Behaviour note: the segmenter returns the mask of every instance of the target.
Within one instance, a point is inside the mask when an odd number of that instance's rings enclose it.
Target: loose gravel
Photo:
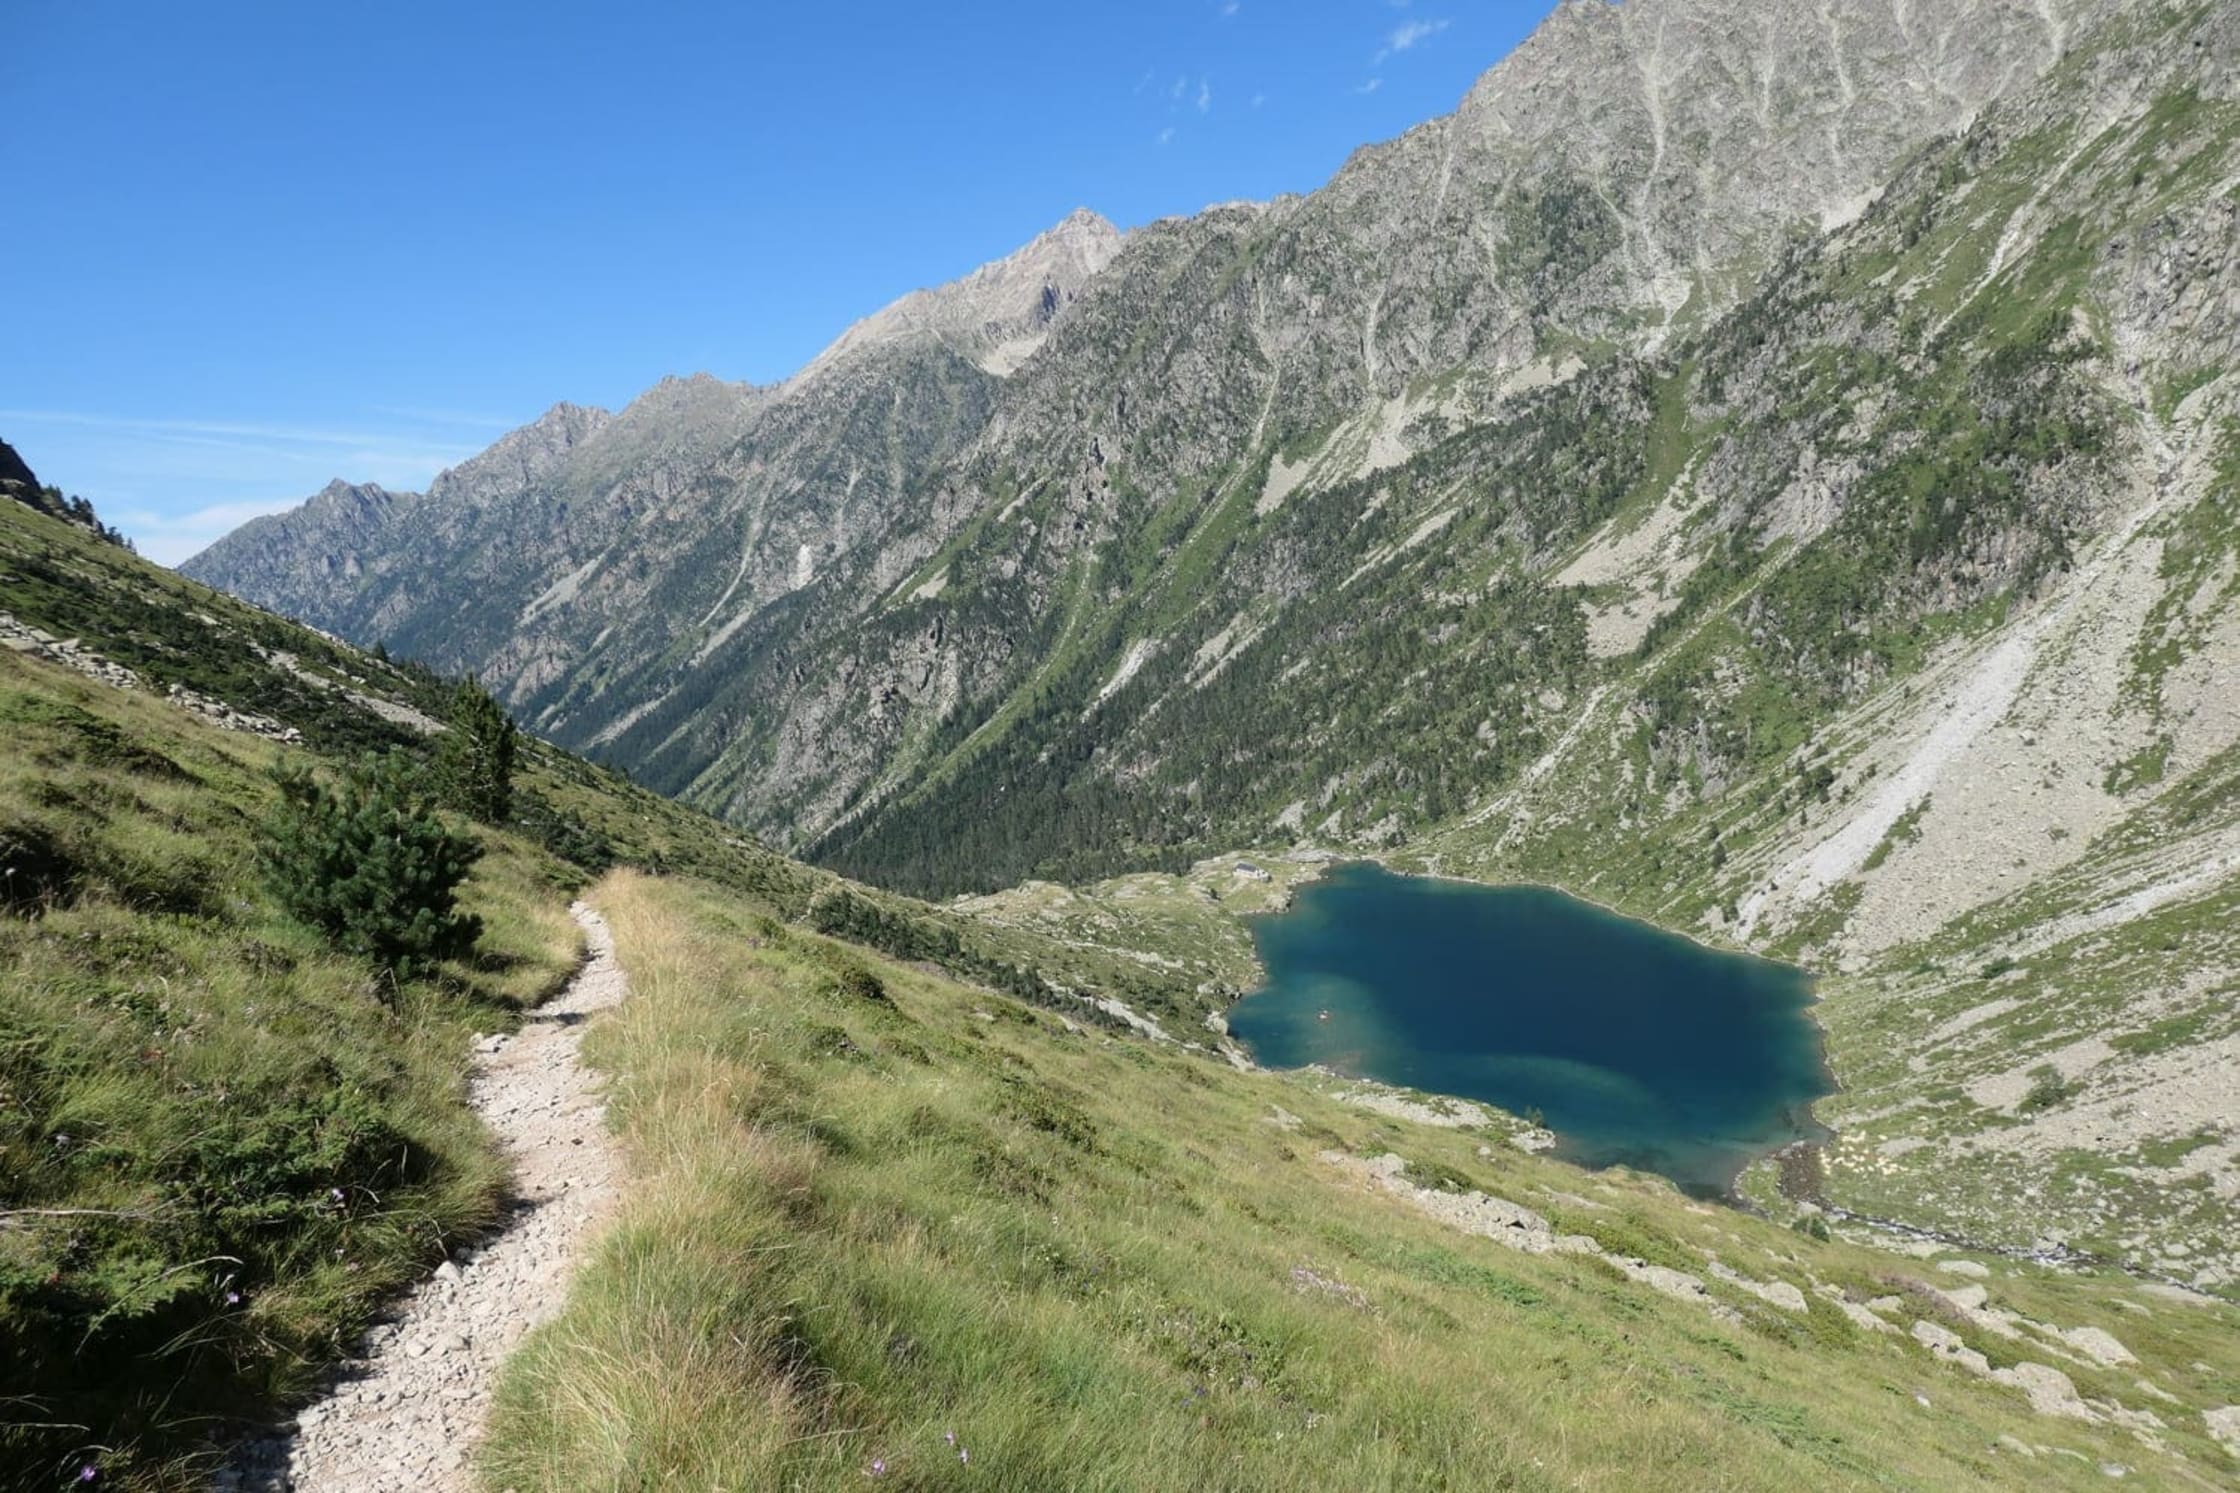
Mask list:
[[[628,990],[606,922],[580,902],[570,909],[586,936],[589,960],[560,996],[536,1010],[517,1036],[481,1039],[470,1089],[472,1103],[504,1145],[513,1163],[515,1202],[501,1233],[441,1265],[400,1304],[394,1319],[373,1329],[328,1394],[301,1412],[291,1433],[251,1444],[214,1481],[216,1493],[447,1493],[472,1487],[468,1460],[484,1428],[501,1362],[531,1329],[557,1312],[585,1246],[616,1203],[623,1173],[619,1148],[606,1129],[599,1080],[579,1063],[580,1038],[591,1015],[620,1003]]]

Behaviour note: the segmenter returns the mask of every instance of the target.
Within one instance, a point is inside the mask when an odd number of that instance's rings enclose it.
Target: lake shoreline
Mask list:
[[[1487,889],[1526,888],[1553,892],[1590,905],[1612,916],[1685,940],[1712,952],[1731,953],[1797,969],[1810,980],[1811,998],[1808,1011],[1824,1003],[1818,989],[1825,975],[1804,965],[1790,965],[1739,942],[1726,947],[1710,943],[1691,932],[1676,929],[1557,882],[1526,878],[1508,878],[1497,881],[1481,880],[1445,871],[1409,869],[1395,864],[1388,856],[1371,853],[1344,855],[1307,846],[1314,859],[1292,860],[1299,848],[1280,854],[1245,852],[1262,860],[1280,860],[1307,868],[1306,873],[1285,889],[1285,902],[1275,913],[1238,914],[1238,920],[1246,923],[1287,910],[1301,889],[1325,879],[1331,871],[1355,863],[1373,864],[1391,873]],[[1843,1092],[1843,1086],[1828,1060],[1827,1030],[1815,1016],[1808,1016],[1820,1037],[1823,1074],[1832,1097]],[[1813,1113],[1808,1117],[1833,1136],[1839,1133]],[[1265,983],[1265,971],[1255,951],[1255,963]],[[1246,991],[1229,1003],[1231,1007],[1254,992]]]
[[[1612,1165],[1664,1174],[1689,1194],[1745,1207],[1742,1176],[1768,1157],[1801,1145],[1823,1145],[1837,1133],[1814,1112],[1818,1100],[1841,1092],[1818,1015],[1820,974],[1750,949],[1712,943],[1548,881],[1521,878],[1493,881],[1396,865],[1397,856],[1347,855],[1306,847],[1261,857],[1293,868],[1277,909],[1238,917],[1252,932],[1259,982],[1225,1008],[1227,1035],[1253,1065],[1271,1072],[1318,1067],[1353,1082],[1490,1109],[1523,1126],[1540,1113],[1562,1141],[1558,1153],[1589,1171]],[[1353,968],[1298,966],[1288,979],[1362,981],[1366,1006],[1330,999],[1316,1019],[1342,1018],[1340,1032],[1299,1023],[1297,989],[1287,995],[1268,931],[1296,913],[1305,891],[1358,868],[1387,882],[1350,890],[1365,948],[1326,928],[1311,936],[1357,962]],[[1465,988],[1503,992],[1474,1018],[1527,1028],[1474,1046],[1437,1025],[1467,1008],[1436,993],[1442,970],[1452,989],[1458,958]],[[1487,894],[1526,893],[1556,902],[1501,907],[1497,902],[1444,914],[1390,899],[1410,881]],[[1471,938],[1499,937],[1515,985],[1483,987]],[[1237,1009],[1256,999],[1292,1009],[1286,1032],[1240,1030]],[[1407,923],[1409,976],[1391,986],[1392,956],[1364,929]],[[1606,1011],[1554,1018],[1526,992],[1532,979],[1555,980],[1556,1007],[1615,1001]],[[1436,1071],[1480,1054],[1510,1076],[1437,1080]],[[1597,986],[1593,971],[1572,968],[1581,957],[1617,958],[1616,985]],[[1566,1019],[1611,1023],[1616,1049],[1561,1025]],[[1608,927],[1566,928],[1566,911],[1630,929],[1612,944]],[[1802,1030],[1783,1037],[1778,1015],[1763,1003],[1778,990],[1775,1007],[1802,1018]],[[1430,1023],[1412,1045],[1391,1039],[1411,1021]],[[1370,1015],[1373,1027],[1346,1033],[1347,1016]],[[1751,1111],[1749,1095],[1762,1090],[1773,1111]],[[1285,1056],[1285,1044],[1319,1054],[1296,1062]],[[1382,1046],[1388,1067],[1369,1055]],[[1768,1044],[1760,1062],[1752,1040]],[[1587,981],[1564,995],[1566,980]],[[1556,1024],[1535,1038],[1531,1026]]]

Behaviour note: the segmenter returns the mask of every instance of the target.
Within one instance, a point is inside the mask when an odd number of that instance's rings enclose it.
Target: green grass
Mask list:
[[[1486,1488],[2087,1486],[2101,1461],[2166,1467],[2122,1432],[2033,1418],[2017,1395],[1933,1364],[1902,1335],[1862,1332],[1830,1307],[1793,1315],[1733,1292],[1740,1327],[1642,1288],[1597,1259],[1520,1255],[1422,1216],[1325,1157],[1399,1151],[1417,1174],[1451,1188],[1496,1190],[1634,1256],[1703,1273],[1712,1254],[1752,1277],[1935,1300],[1911,1263],[1685,1200],[1652,1179],[1580,1173],[1464,1133],[1420,1128],[1332,1102],[1313,1087],[1082,1029],[991,994],[830,945],[710,887],[621,875],[596,890],[633,983],[630,1001],[589,1037],[636,1169],[631,1193],[562,1312],[509,1363],[481,1475],[492,1489],[831,1488],[878,1484],[1017,1488]],[[2031,1279],[2031,1305],[2055,1323],[2097,1322],[2140,1338],[2101,1282]],[[2204,1355],[2231,1370],[2222,1309],[2186,1308],[2164,1359],[2143,1370],[2195,1394],[2182,1366]],[[831,974],[835,957],[870,968],[887,1000],[850,995]],[[2028,1462],[1988,1450],[2003,1433],[2082,1454]],[[2189,1426],[2170,1433],[2193,1456],[2215,1455]]]
[[[174,707],[0,653],[0,842],[39,879],[0,918],[0,1374],[10,1389],[0,1416],[0,1486],[50,1487],[89,1464],[116,1486],[179,1484],[211,1436],[303,1391],[380,1302],[452,1242],[492,1221],[503,1168],[463,1101],[463,1059],[470,1033],[503,1029],[573,969],[578,936],[564,909],[571,871],[519,837],[483,832],[489,851],[461,895],[487,926],[475,956],[400,987],[328,949],[274,906],[253,868],[253,827],[274,794],[265,774],[278,747],[207,727]]]
[[[1933,797],[1925,794],[1921,799],[1906,809],[1893,823],[1891,829],[1868,856],[1861,866],[1862,872],[1871,872],[1883,865],[1899,846],[1918,842],[1921,837],[1920,825],[1933,804]]]
[[[464,1100],[468,1037],[508,1027],[571,971],[579,942],[565,903],[593,871],[619,862],[693,873],[785,918],[824,918],[844,904],[851,934],[1100,1021],[1071,988],[1153,1004],[1172,977],[1158,968],[858,887],[772,854],[729,828],[542,743],[525,741],[509,829],[476,828],[487,849],[460,895],[485,928],[472,956],[400,985],[335,952],[281,914],[254,867],[257,826],[274,801],[275,743],[217,727],[162,698],[170,684],[301,727],[307,755],[327,765],[371,747],[427,759],[428,740],[348,701],[345,689],[441,712],[443,681],[330,642],[15,504],[0,502],[0,576],[11,616],[132,668],[147,688],[120,690],[50,662],[0,650],[0,1487],[51,1488],[89,1466],[117,1488],[191,1487],[225,1441],[308,1394],[386,1298],[495,1216],[503,1169]],[[833,967],[830,981],[863,994],[862,971]],[[325,686],[268,657],[283,650]]]

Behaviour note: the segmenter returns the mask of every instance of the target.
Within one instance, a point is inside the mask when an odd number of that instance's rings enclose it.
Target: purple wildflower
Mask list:
[[[887,1465],[883,1459],[874,1459],[870,1465],[870,1475],[877,1477],[884,1476],[887,1470]]]
[[[229,1290],[225,1296],[226,1304],[230,1306],[237,1306],[241,1304],[242,1298],[241,1293],[236,1290]]]
[[[99,1470],[94,1464],[82,1464],[76,1479],[79,1483],[90,1483],[96,1481],[99,1476]]]
[[[960,1463],[968,1464],[970,1459],[968,1449],[960,1447],[959,1452]]]
[[[953,1430],[945,1431],[945,1441],[952,1447],[956,1445],[957,1438]]]

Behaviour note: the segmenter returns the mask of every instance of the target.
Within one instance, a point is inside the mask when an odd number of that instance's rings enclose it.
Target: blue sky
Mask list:
[[[1128,226],[1224,200],[1313,189],[1355,148],[1445,111],[1551,7],[1552,0],[1152,0],[1068,5],[827,0],[827,4],[325,3],[143,0],[8,0],[0,15],[10,85],[0,124],[0,175],[13,224],[0,241],[10,346],[0,365],[0,431],[47,481],[89,497],[157,559],[176,561],[248,516],[287,505],[339,476],[413,488],[560,399],[617,407],[669,372],[766,381],[787,375],[860,314],[1007,252],[1079,205]]]

